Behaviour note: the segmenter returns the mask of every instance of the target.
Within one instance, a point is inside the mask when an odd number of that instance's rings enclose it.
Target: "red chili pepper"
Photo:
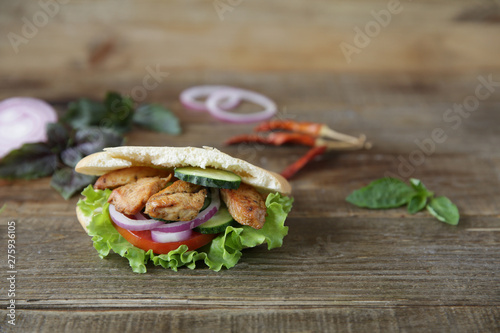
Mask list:
[[[297,144],[315,147],[316,143],[316,138],[305,134],[297,133],[275,132],[277,133],[270,133],[267,137],[254,134],[242,135],[237,136],[233,137],[226,141],[226,144],[230,145],[234,144],[243,143],[257,143],[273,145],[279,146],[285,144]]]
[[[242,135],[238,135],[230,138],[224,143],[227,145],[232,145],[242,143],[255,143],[268,144],[270,143],[267,137],[262,136],[255,134],[244,134]]]
[[[325,124],[310,122],[299,122],[291,120],[273,120],[271,121],[263,122],[254,129],[257,132],[261,132],[275,130],[285,130],[310,135],[316,137],[323,137],[357,145],[361,145],[365,143],[366,137],[363,135],[357,138],[352,136],[340,133],[330,128]]]
[[[298,122],[290,120],[274,120],[270,121],[264,122],[257,126],[254,130],[258,132],[262,132],[274,130],[278,129],[281,130],[287,130],[292,132],[296,132],[300,133],[307,134],[314,136],[319,136],[321,128],[325,125],[319,123],[307,122]]]
[[[314,147],[310,149],[307,153],[285,169],[281,174],[285,179],[289,180],[300,170],[314,158],[322,154],[326,151],[327,146],[317,146],[319,147]]]

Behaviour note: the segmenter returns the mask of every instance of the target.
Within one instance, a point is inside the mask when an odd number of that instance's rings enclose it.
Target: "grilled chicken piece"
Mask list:
[[[228,208],[228,210],[231,215],[238,223],[249,226],[255,229],[261,229],[265,223],[266,209],[265,202],[261,195],[252,186],[242,183],[237,190],[221,189],[220,192],[223,200]]]
[[[159,169],[148,167],[131,167],[128,168],[112,171],[98,178],[94,185],[94,189],[102,190],[107,188],[112,189],[134,182],[141,178],[148,177],[160,177],[162,178],[167,177],[173,173],[168,170],[163,169]]]
[[[134,215],[141,211],[150,197],[164,188],[167,184],[171,177],[171,175],[166,178],[152,177],[147,177],[141,178],[134,182],[114,189],[108,199],[108,202],[114,205],[117,211],[127,215]]]
[[[154,218],[158,218],[171,221],[189,221],[195,218],[203,206],[207,193],[207,189],[202,186],[178,180],[160,192],[159,192],[154,195],[147,201],[145,213]]]

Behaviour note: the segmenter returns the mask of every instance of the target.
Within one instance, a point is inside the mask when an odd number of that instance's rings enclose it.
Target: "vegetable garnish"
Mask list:
[[[152,240],[159,243],[180,242],[188,239],[192,237],[193,231],[192,229],[187,229],[187,230],[176,232],[166,232],[154,230],[151,230],[151,236]]]
[[[195,184],[207,187],[211,187],[229,189],[237,189],[240,185],[241,181],[241,177],[232,172],[226,170],[222,170],[210,168],[190,167],[181,167],[175,169],[174,176],[179,179]]]
[[[20,148],[25,143],[45,142],[47,139],[45,128],[47,124],[57,122],[57,115],[55,110],[48,104],[40,99],[25,97],[13,97],[0,102],[0,140],[2,143],[0,146],[0,159],[14,149]]]
[[[364,149],[371,149],[371,142],[366,142],[366,136],[362,135],[355,137],[337,132],[330,128],[324,124],[308,122],[298,122],[290,120],[273,120],[261,123],[253,130],[259,132],[275,130],[283,130],[287,132],[272,132],[266,135],[256,134],[246,134],[234,136],[226,141],[226,144],[231,145],[243,143],[255,143],[279,146],[287,144],[301,145],[313,147],[308,152],[284,170],[281,175],[289,180],[292,177],[301,169],[316,157],[321,155],[327,151],[343,151]]]
[[[47,135],[48,139],[46,143],[34,143],[24,144],[21,148],[12,151],[0,161],[0,178],[9,179],[34,179],[53,175],[51,185],[66,199],[78,192],[88,184],[94,181],[95,177],[76,173],[73,168],[81,158],[95,151],[101,151],[104,147],[121,145],[124,139],[115,132],[94,127],[90,127],[74,130],[59,122],[47,124]]]
[[[124,141],[123,135],[130,130],[134,124],[153,130],[175,135],[181,132],[179,121],[175,115],[160,105],[143,105],[134,111],[134,102],[129,98],[110,91],[102,102],[83,99],[70,103],[64,117],[58,121],[54,109],[44,101],[32,98],[11,98],[0,102],[0,139],[4,144],[0,146],[0,158],[6,154],[0,162],[0,178],[9,179],[34,179],[52,175],[51,186],[67,199],[95,180],[95,177],[76,173],[73,169],[79,160],[106,147],[120,146]]]
[[[199,111],[208,111],[216,118],[223,121],[235,123],[250,123],[265,120],[271,118],[277,111],[277,106],[271,99],[261,94],[248,90],[231,87],[206,85],[207,86],[197,86],[187,89],[181,93],[180,98],[182,104],[188,109]],[[227,111],[233,109],[239,105],[242,100],[244,100],[262,106],[264,109],[255,113],[236,113]],[[197,101],[198,98],[207,96],[204,102]]]
[[[176,270],[183,266],[194,269],[198,261],[204,262],[211,270],[218,271],[223,267],[230,268],[236,265],[242,254],[243,249],[266,243],[269,250],[278,247],[282,247],[283,239],[288,233],[288,227],[284,226],[285,219],[291,208],[294,199],[278,194],[269,194],[266,200],[267,214],[264,226],[258,230],[248,226],[239,225],[238,227],[227,226],[223,232],[217,235],[213,234],[204,234],[193,231],[190,237],[182,241],[161,243],[153,241],[151,231],[130,231],[113,225],[109,215],[109,204],[107,200],[112,190],[94,190],[90,184],[82,193],[86,197],[77,204],[83,214],[91,218],[90,222],[87,227],[89,235],[93,237],[94,247],[102,258],[106,257],[112,251],[128,259],[133,271],[137,273],[146,273],[146,264],[150,261],[155,265]]]
[[[138,213],[131,218],[121,213],[116,210],[114,205],[110,203],[109,208],[109,214],[112,221],[117,225],[125,229],[135,231],[150,230],[155,228],[164,224],[165,223],[159,220],[149,219],[143,216],[142,213]]]
[[[160,105],[152,104],[148,104],[141,106],[135,111],[133,99],[114,92],[108,92],[103,102],[94,101],[84,98],[69,104],[68,110],[62,120],[77,129],[92,126],[98,126],[102,128],[107,128],[122,134],[129,132],[134,124],[148,129],[174,135],[178,135],[181,131],[178,120],[172,112]]]
[[[207,107],[205,102],[198,101],[197,99],[209,96],[216,91],[223,89],[231,88],[227,86],[209,85],[202,85],[189,88],[183,91],[180,95],[180,100],[184,107],[191,110],[198,111],[208,111]],[[240,102],[240,97],[236,95],[232,94],[233,95],[228,95],[226,99],[220,102],[220,107],[224,109],[229,110],[234,108],[238,106]]]
[[[419,179],[410,179],[411,187],[399,179],[387,177],[373,181],[366,187],[353,191],[345,200],[359,207],[374,209],[384,209],[400,207],[404,205],[408,205],[408,212],[412,215],[425,208],[440,221],[453,225],[457,225],[459,221],[459,212],[457,207],[447,197],[434,197],[434,193],[428,190]]]
[[[298,122],[290,120],[272,120],[270,121],[261,123],[253,130],[257,132],[266,132],[274,130],[282,130],[311,135],[314,137],[323,137],[344,142],[351,143],[354,145],[358,145],[366,140],[366,136],[355,137],[338,132],[332,129],[325,124],[310,122]]]
[[[206,105],[209,112],[216,118],[223,121],[235,123],[250,123],[262,121],[271,118],[277,111],[277,107],[275,103],[267,97],[261,94],[247,90],[234,88],[229,88],[216,91],[207,98]],[[237,96],[243,100],[246,100],[252,103],[262,106],[264,109],[255,113],[233,113],[222,109],[218,106],[226,97],[232,95]]]
[[[152,232],[147,230],[145,231],[132,231],[113,225],[116,231],[128,242],[134,246],[129,249],[130,254],[138,250],[142,251],[146,253],[150,250],[156,254],[165,255],[177,249],[182,246],[186,246],[189,251],[195,250],[210,243],[216,235],[206,235],[196,232],[191,232],[189,237],[181,241],[162,242],[158,242],[153,239]],[[138,272],[134,270],[137,273],[146,273],[144,272]],[[140,265],[140,261],[136,264]],[[132,260],[131,265],[132,267]]]
[[[326,150],[326,146],[320,146],[318,147],[314,147],[309,150],[305,155],[300,158],[295,162],[288,166],[281,174],[286,180],[290,179],[300,170],[308,163],[312,160],[317,156],[321,156]]]

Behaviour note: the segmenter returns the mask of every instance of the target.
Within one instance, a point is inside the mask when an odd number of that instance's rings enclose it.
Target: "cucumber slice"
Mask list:
[[[175,169],[175,177],[184,181],[203,186],[227,189],[237,189],[241,182],[241,178],[237,175],[229,171],[208,168],[204,169],[197,167],[182,167]]]
[[[193,229],[196,231],[205,234],[214,234],[224,232],[227,226],[233,225],[234,221],[227,208],[225,207],[221,207],[214,216],[206,222]]]

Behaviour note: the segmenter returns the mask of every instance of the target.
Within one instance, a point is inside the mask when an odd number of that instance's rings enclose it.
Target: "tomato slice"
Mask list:
[[[187,245],[189,250],[195,250],[211,242],[218,234],[203,234],[193,231],[192,236],[184,241],[178,242],[161,243],[153,241],[151,237],[151,233],[149,230],[141,231],[133,231],[122,228],[112,222],[113,225],[120,234],[129,242],[133,245],[145,251],[152,249],[155,254],[166,254],[171,251],[176,249],[181,245]]]

